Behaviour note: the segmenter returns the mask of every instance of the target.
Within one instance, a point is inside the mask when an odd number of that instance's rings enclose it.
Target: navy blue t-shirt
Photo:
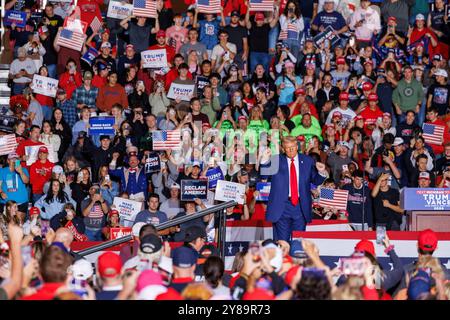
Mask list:
[[[331,26],[335,31],[342,29],[346,24],[345,20],[341,14],[339,12],[335,11],[328,13],[324,11],[321,11],[314,19],[312,24],[313,24],[319,27],[322,26],[325,28],[329,26]]]

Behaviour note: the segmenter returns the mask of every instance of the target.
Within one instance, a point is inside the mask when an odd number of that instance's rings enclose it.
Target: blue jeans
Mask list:
[[[419,112],[416,116],[416,123],[421,127],[423,126],[421,125],[425,122],[426,114],[426,104],[427,100],[425,99],[423,99],[421,106],[419,110]]]
[[[289,39],[283,40],[283,44],[285,44],[289,49],[292,54],[297,59],[301,48],[300,47],[301,41],[303,37],[303,32],[300,32],[300,34],[298,40],[296,39]]]
[[[33,205],[41,198],[43,194],[36,194],[32,193],[32,201]]]
[[[23,84],[19,83],[13,83],[12,90],[12,94],[15,95],[20,95],[22,94],[24,89],[28,86],[28,83]]]
[[[56,69],[57,71],[56,64],[50,64],[52,65],[47,65],[47,68],[49,75],[50,78],[57,79],[57,74]]]
[[[279,27],[278,23],[275,27],[270,30],[269,35],[269,51],[275,52],[275,49],[278,38],[279,32]]]
[[[250,57],[249,55],[250,61],[250,69],[248,73],[251,74],[253,73],[257,65],[259,64],[263,65],[266,73],[268,74],[269,72],[270,60],[271,58],[269,54],[264,52],[250,52]]]
[[[85,235],[88,237],[89,241],[103,241],[102,236],[101,229],[95,230],[97,229],[90,229],[86,228],[85,231]]]
[[[44,119],[45,120],[51,120],[53,109],[51,107],[44,105],[40,107],[42,107],[42,108]]]

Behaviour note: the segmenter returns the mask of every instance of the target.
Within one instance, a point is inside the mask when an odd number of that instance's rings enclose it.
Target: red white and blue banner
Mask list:
[[[446,188],[403,188],[400,195],[400,207],[405,210],[414,210],[437,211],[450,211],[450,189]]]

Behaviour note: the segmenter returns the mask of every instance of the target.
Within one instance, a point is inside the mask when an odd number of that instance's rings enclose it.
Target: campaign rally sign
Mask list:
[[[206,176],[208,180],[208,188],[211,189],[216,188],[217,182],[220,180],[224,180],[224,176],[222,171],[219,166],[214,168],[208,169],[206,173]]]
[[[31,166],[33,163],[37,161],[38,157],[39,148],[43,146],[45,146],[48,150],[49,154],[48,155],[48,160],[53,163],[56,163],[57,161],[55,158],[54,150],[52,145],[48,145],[40,144],[42,145],[29,146],[25,146],[26,164],[27,166]]]
[[[119,197],[114,197],[113,203],[113,207],[119,212],[120,222],[122,226],[128,227],[132,226],[136,216],[139,212],[143,210],[143,202],[140,202],[132,200]]]
[[[245,190],[245,185],[243,184],[236,183],[223,180],[219,180],[217,183],[215,195],[215,200],[226,201],[234,200],[240,204],[244,204]]]
[[[203,93],[204,87],[210,83],[208,77],[202,76],[197,76],[196,78],[197,92],[197,96],[200,97],[204,94]]]
[[[334,30],[331,26],[329,26],[322,32],[321,32],[314,37],[314,41],[317,47],[320,47],[325,40],[329,40],[331,45],[332,46],[336,45],[340,39],[341,38],[337,35],[333,34]]]
[[[81,59],[83,60],[91,66],[94,60],[99,54],[98,50],[92,47],[89,47],[88,49],[82,57]]]
[[[269,182],[258,182],[256,185],[256,189],[259,193],[258,197],[255,199],[258,201],[268,201],[271,187],[271,183]]]
[[[69,17],[66,17],[64,21],[63,28],[76,32],[86,34],[87,29],[88,27],[88,23],[80,19],[73,17]]]
[[[17,117],[13,116],[6,115],[4,114],[8,111],[0,110],[0,131],[6,132],[9,133],[13,133],[14,131],[14,129],[13,128],[18,119]]]
[[[189,85],[177,84],[172,82],[167,97],[173,99],[179,99],[183,101],[190,101],[193,95],[195,85]]]
[[[158,49],[156,50],[148,50],[141,52],[141,58],[143,62],[143,67],[146,68],[157,68],[155,69],[163,68],[167,67],[167,54],[166,49]]]
[[[112,227],[114,228],[110,228],[110,239],[108,240],[113,240],[127,236],[132,234],[132,228],[130,227]]]
[[[207,198],[208,184],[208,180],[181,180],[181,201],[191,201],[195,199],[196,198],[204,200],[208,199]]]
[[[115,130],[113,127],[115,123],[115,118],[111,116],[107,116],[105,117],[91,117],[89,120],[90,127],[89,130],[89,135],[113,135],[115,134]]]
[[[33,80],[31,86],[31,87],[34,93],[36,93],[51,97],[55,97],[56,95],[57,90],[59,81],[55,79],[47,77],[41,76],[36,74],[33,76]]]
[[[26,14],[25,12],[10,10],[6,10],[5,12],[4,21],[4,25],[6,26],[10,26],[14,23],[17,27],[24,28],[26,25]]]
[[[160,158],[158,153],[150,153],[145,163],[145,172],[146,174],[155,172],[159,172],[161,169],[161,165]]]
[[[400,207],[404,210],[417,210],[440,211],[450,211],[450,189],[446,188],[428,188],[424,189],[418,188],[403,188],[401,192],[400,199]]]
[[[125,3],[117,1],[110,1],[109,4],[107,13],[107,17],[112,18],[120,19],[121,20],[128,17],[132,15],[133,5],[134,4]]]

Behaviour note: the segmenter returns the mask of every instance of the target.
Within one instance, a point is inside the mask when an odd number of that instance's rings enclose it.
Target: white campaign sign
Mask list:
[[[236,183],[223,180],[218,180],[215,193],[215,200],[226,201],[234,200],[240,204],[244,204],[245,190],[245,185],[243,184]]]
[[[167,67],[167,54],[166,49],[158,49],[156,50],[148,50],[141,52],[141,58],[143,62],[143,67],[146,68],[163,68]]]
[[[136,216],[143,208],[143,203],[136,201],[123,198],[119,197],[114,197],[113,204],[114,208],[119,212],[120,224],[126,227],[131,226]]]
[[[107,17],[119,19],[123,19],[128,17],[132,15],[133,5],[134,4],[122,3],[118,1],[114,1],[110,0],[107,13]]]
[[[39,150],[40,147],[45,146],[48,150],[48,161],[55,163],[57,162],[54,156],[53,147],[52,145],[47,145],[41,144],[43,145],[27,146],[25,148],[25,154],[27,157],[26,164],[27,166],[31,166],[38,158],[38,154]]]
[[[173,99],[179,99],[183,101],[190,101],[193,95],[195,85],[187,85],[172,83],[169,90],[167,97]]]
[[[31,87],[34,93],[36,93],[51,97],[55,97],[56,95],[57,90],[58,86],[58,80],[47,77],[42,76],[35,74],[33,77],[33,79]]]

